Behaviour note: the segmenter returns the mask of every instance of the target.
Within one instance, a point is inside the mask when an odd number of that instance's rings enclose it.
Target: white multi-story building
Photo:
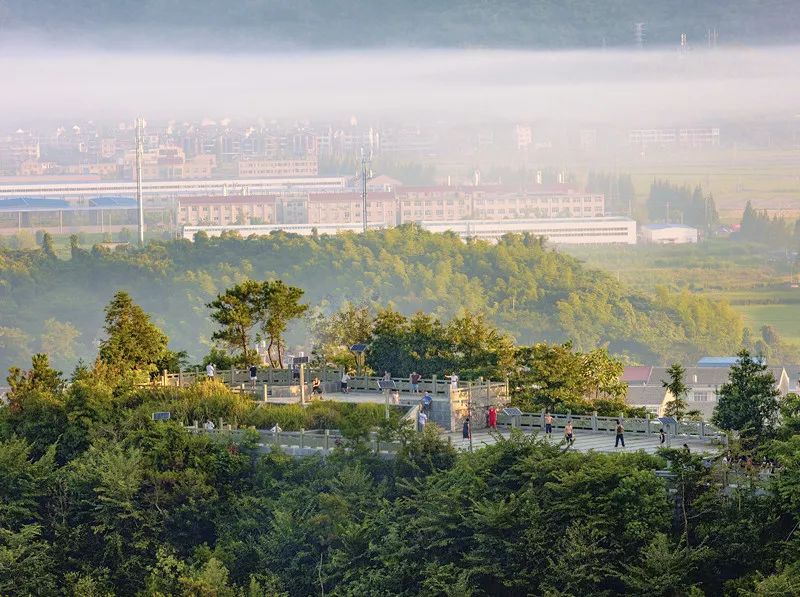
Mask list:
[[[526,233],[545,238],[552,244],[636,244],[636,224],[634,220],[620,217],[601,217],[597,218],[583,218],[508,220],[485,221],[481,220],[425,221],[417,223],[423,229],[435,233],[452,232],[464,239],[471,238],[495,242],[508,233]],[[199,231],[204,231],[210,236],[218,236],[224,231],[235,231],[244,237],[251,235],[266,235],[277,230],[310,236],[313,232],[333,234],[342,231],[361,232],[363,224],[352,220],[348,222],[328,223],[309,223],[293,225],[282,224],[261,226],[184,226],[183,233],[184,238],[193,238]],[[387,228],[393,225],[388,221],[370,221],[369,228]]]

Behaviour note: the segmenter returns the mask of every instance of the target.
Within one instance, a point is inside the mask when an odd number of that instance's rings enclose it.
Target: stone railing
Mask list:
[[[649,416],[645,418],[629,417],[606,417],[595,414],[589,415],[578,415],[559,413],[552,413],[554,430],[563,429],[568,421],[572,422],[574,429],[611,433],[616,433],[617,420],[621,421],[626,434],[658,434],[660,429],[664,427],[666,433],[674,437],[696,437],[702,439],[718,438],[724,441],[726,434],[706,421],[681,421],[674,425],[663,425],[662,422]],[[515,416],[511,416],[500,412],[498,418],[498,425],[532,430],[545,428],[545,410],[538,413],[525,412]]]

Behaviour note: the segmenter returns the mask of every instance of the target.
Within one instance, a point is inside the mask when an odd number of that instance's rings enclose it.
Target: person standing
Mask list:
[[[452,390],[456,390],[458,387],[458,383],[459,379],[458,375],[454,372],[450,375],[450,385]]]
[[[320,380],[318,377],[315,377],[312,382],[312,394],[316,394],[320,396],[321,397],[323,393]]]
[[[551,414],[547,412],[544,417],[545,427],[545,432],[546,436],[551,436],[552,434],[553,418]]]
[[[622,447],[625,448],[624,433],[624,426],[618,418],[616,421],[616,427],[615,448],[619,446],[621,442]]]
[[[391,380],[391,375],[389,371],[385,371],[385,372],[382,379],[383,382],[390,382]],[[382,390],[381,386],[381,382],[379,380],[378,385],[378,391],[381,392]]]
[[[424,410],[420,410],[417,417],[418,421],[418,429],[419,431],[423,431],[427,422],[428,418],[428,417]]]
[[[664,444],[666,440],[666,436],[664,428],[662,426],[659,431],[659,437],[660,445]]]
[[[574,442],[574,434],[573,425],[571,420],[569,420],[566,425],[564,429],[565,440],[570,448]]]
[[[249,368],[249,375],[252,387],[255,388],[255,387],[257,383],[257,366],[252,364]]]
[[[341,379],[341,390],[344,394],[349,392],[349,382],[351,378],[351,377],[347,371],[345,371],[342,376]]]
[[[411,374],[409,379],[412,393],[415,394],[419,393],[419,385],[422,376],[414,370]]]
[[[431,412],[432,404],[432,398],[429,392],[425,392],[425,393],[422,399],[422,410],[426,412],[426,414]]]
[[[216,370],[214,365],[213,363],[209,363],[206,367],[206,374],[208,379],[213,381],[215,374]]]
[[[490,405],[488,412],[488,428],[496,430],[497,426],[497,411],[495,405]]]
[[[471,417],[467,416],[464,421],[462,429],[462,435],[463,439],[470,439],[471,435],[471,425],[470,418]]]

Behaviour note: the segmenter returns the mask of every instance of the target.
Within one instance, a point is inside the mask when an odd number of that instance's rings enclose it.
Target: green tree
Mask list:
[[[357,367],[357,356],[349,350],[354,345],[368,343],[371,337],[374,323],[374,313],[368,305],[346,302],[339,310],[327,316],[320,313],[313,317],[312,324],[312,333],[314,340],[314,351],[324,361],[341,365],[348,369]]]
[[[672,398],[667,404],[664,410],[664,415],[674,417],[678,420],[681,420],[687,412],[688,407],[686,399],[689,389],[684,381],[685,373],[684,367],[679,363],[674,363],[666,370],[669,380],[661,380],[662,387],[669,391]]]
[[[11,390],[9,398],[12,403],[27,392],[36,391],[48,392],[54,394],[62,392],[65,383],[61,372],[50,367],[48,354],[35,354],[32,358],[32,366],[30,370],[24,371],[16,367],[10,369],[7,381]]]
[[[99,360],[105,365],[118,372],[137,372],[151,374],[158,370],[156,365],[166,354],[168,340],[165,334],[152,323],[148,314],[124,291],[118,291],[105,309],[105,331],[107,336],[99,345]]]
[[[290,322],[303,316],[308,311],[308,305],[300,303],[304,291],[297,287],[287,285],[281,280],[262,282],[260,298],[261,311],[263,319],[261,323],[261,332],[268,341],[267,350],[268,357],[272,366],[276,363],[278,367],[283,368],[283,354],[284,340],[283,336]],[[273,358],[273,349],[275,349],[275,358]]]
[[[55,573],[55,563],[51,555],[51,545],[41,538],[43,528],[39,525],[28,525],[15,532],[0,527],[0,595],[19,595],[44,596],[58,594],[58,585]]]
[[[666,533],[658,533],[644,550],[642,560],[633,564],[626,565],[620,575],[632,594],[646,596],[680,597],[690,592],[686,590],[691,586],[691,578],[698,565],[708,554],[709,549],[703,548],[696,549],[686,545],[672,546]]]
[[[776,379],[760,359],[754,359],[747,350],[742,350],[738,355],[738,360],[730,369],[729,380],[720,388],[718,402],[713,413],[712,422],[723,429],[737,431],[744,437],[759,439],[774,428],[779,407],[778,399],[780,392],[776,387]]]
[[[48,318],[43,325],[43,330],[40,340],[40,348],[41,352],[51,355],[58,360],[59,363],[67,364],[71,364],[77,356],[78,347],[77,342],[81,335],[80,331],[72,324],[68,322],[61,322],[53,318]]]
[[[49,259],[55,259],[57,258],[55,250],[55,247],[52,236],[48,232],[44,232],[42,239],[42,250],[45,256]]]
[[[264,288],[262,284],[253,280],[247,280],[226,290],[206,306],[211,310],[211,319],[216,322],[219,327],[214,332],[211,338],[223,342],[239,355],[238,360],[240,364],[247,365],[255,361],[254,350],[250,347],[253,340],[252,334],[254,329],[264,320],[266,306],[263,295]]]

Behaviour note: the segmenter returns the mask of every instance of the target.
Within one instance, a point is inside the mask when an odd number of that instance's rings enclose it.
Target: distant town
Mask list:
[[[523,123],[452,130],[443,125],[365,126],[354,118],[347,124],[238,125],[208,120],[195,123],[147,125],[142,133],[141,187],[148,231],[192,238],[201,231],[213,236],[233,230],[245,236],[282,230],[299,234],[327,233],[389,227],[411,223],[436,232],[451,231],[464,238],[495,240],[508,232],[526,232],[546,237],[554,244],[634,244],[638,241],[673,243],[698,242],[698,229],[676,223],[638,228],[629,210],[610,210],[604,194],[588,190],[563,169],[536,167],[537,156],[557,153],[560,146],[576,146],[581,151],[597,151],[599,140],[634,152],[718,148],[721,129],[713,127],[603,131],[579,128],[565,138],[537,131]],[[0,138],[0,235],[28,230],[62,234],[103,233],[122,243],[137,223],[136,136],[133,123],[121,123],[114,127],[87,123],[41,132],[19,129]],[[488,175],[464,165],[477,161],[482,152],[522,159],[522,173]],[[452,159],[451,173],[443,174],[447,167],[420,172],[423,164]],[[394,169],[394,176],[373,167]]]

